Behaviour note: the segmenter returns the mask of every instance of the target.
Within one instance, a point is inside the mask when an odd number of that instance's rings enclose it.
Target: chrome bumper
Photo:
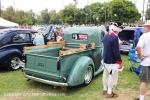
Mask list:
[[[127,52],[129,52],[130,49],[120,49],[120,51]]]
[[[57,82],[46,80],[39,78],[27,75],[25,75],[26,78],[37,81],[43,83],[51,85],[60,86],[68,86],[68,84],[67,83],[63,83]]]

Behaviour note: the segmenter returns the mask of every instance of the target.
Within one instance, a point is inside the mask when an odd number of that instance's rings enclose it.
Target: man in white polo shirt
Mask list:
[[[139,40],[136,48],[139,58],[141,59],[142,71],[140,75],[140,97],[133,100],[144,100],[144,96],[146,92],[148,82],[150,82],[150,20],[147,20],[147,21],[144,25],[147,32],[148,33],[145,33],[141,36]]]

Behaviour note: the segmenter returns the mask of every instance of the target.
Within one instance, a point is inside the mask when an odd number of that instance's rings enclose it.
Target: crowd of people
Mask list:
[[[104,64],[103,81],[103,95],[104,95],[108,98],[114,98],[119,96],[118,94],[113,92],[113,88],[116,84],[117,86],[118,77],[118,73],[120,69],[123,69],[123,62],[122,62],[120,53],[119,48],[119,41],[118,34],[121,30],[120,25],[116,23],[113,23],[109,28],[109,32],[107,33],[106,34],[103,39],[104,49],[103,57],[104,59]],[[135,47],[139,57],[141,59],[141,63],[142,69],[140,75],[140,94],[138,98],[134,98],[134,100],[144,100],[145,92],[146,94],[147,86],[148,82],[150,82],[150,20],[148,20],[144,25],[145,28],[147,32],[142,35],[137,43],[136,47]]]
[[[37,46],[39,45],[43,45],[46,44],[47,41],[49,41],[53,40],[59,42],[59,41],[63,41],[62,32],[63,34],[64,30],[68,27],[68,25],[66,22],[63,26],[63,27],[58,26],[54,27],[52,25],[49,29],[50,31],[49,32],[45,34],[44,31],[39,29],[39,31],[38,29],[36,34],[33,34],[33,44]],[[51,35],[53,32],[53,36]],[[45,37],[46,36],[48,37]]]

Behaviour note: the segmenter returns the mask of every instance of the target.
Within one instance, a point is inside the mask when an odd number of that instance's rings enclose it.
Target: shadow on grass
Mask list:
[[[3,72],[10,72],[12,70],[10,70],[6,67],[0,66],[0,73]]]
[[[5,73],[9,72],[13,72],[18,71],[18,70],[23,71],[22,68],[20,68],[16,70],[12,70],[8,67],[6,67],[0,66],[0,73],[3,73],[7,72]]]
[[[60,93],[64,93],[66,95],[72,94],[78,92],[76,91],[81,91],[79,90],[83,88],[86,86],[80,85],[71,87],[67,87],[55,86],[47,84],[42,83],[35,81],[31,80],[27,82],[29,87],[29,88],[33,88],[38,89],[45,92],[58,93],[59,94]]]
[[[30,89],[32,88],[33,89],[38,89],[38,92],[40,89],[41,92],[52,93],[58,94],[58,95],[62,93],[66,95],[67,96],[75,94],[80,91],[83,90],[88,87],[92,86],[92,85],[96,79],[100,77],[98,74],[97,76],[93,78],[92,82],[88,85],[86,85],[82,84],[77,86],[67,87],[55,86],[46,84],[31,80],[29,81],[27,81],[27,83]]]

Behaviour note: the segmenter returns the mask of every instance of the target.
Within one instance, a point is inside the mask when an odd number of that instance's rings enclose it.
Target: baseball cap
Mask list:
[[[109,29],[114,31],[117,32],[123,31],[122,30],[122,26],[120,25],[123,25],[119,22],[112,22],[109,28]]]

